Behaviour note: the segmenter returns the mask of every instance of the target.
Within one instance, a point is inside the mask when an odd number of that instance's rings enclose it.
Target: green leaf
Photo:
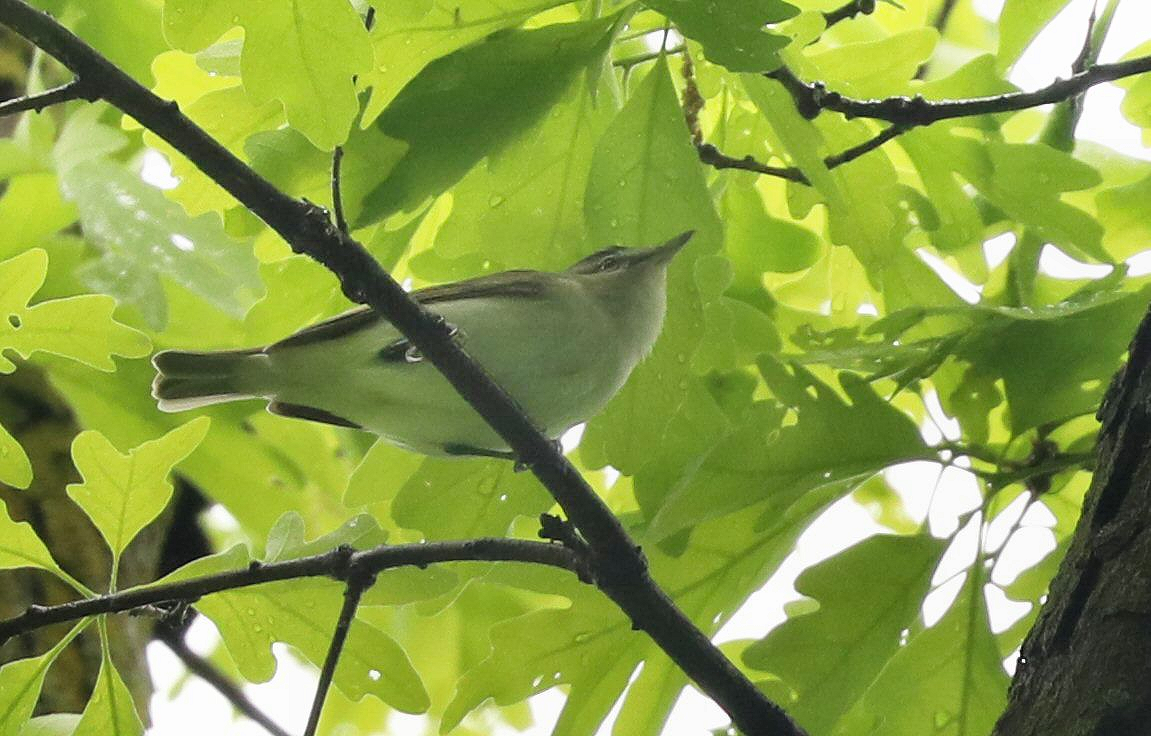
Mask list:
[[[296,647],[317,666],[323,662],[341,605],[340,584],[332,580],[311,578],[283,581],[208,595],[195,605],[217,625],[228,650],[244,678],[252,682],[264,682],[273,676],[277,665],[270,646],[278,640]],[[353,623],[333,682],[352,701],[371,693],[396,709],[412,713],[425,712],[429,704],[427,693],[403,649],[387,633],[357,618]],[[288,514],[282,517],[267,544],[270,562],[326,551],[345,541],[355,546],[373,546],[383,531],[362,515],[330,534],[305,543],[299,515]],[[235,545],[225,552],[195,560],[156,582],[156,585],[247,568],[253,559],[245,545]],[[383,572],[375,586],[364,593],[364,605],[381,605],[431,597],[421,594],[406,574],[396,576],[404,590],[397,595],[374,589],[388,583],[390,571]],[[448,578],[432,574],[431,585],[443,587]]]
[[[226,572],[242,570],[248,567],[253,559],[247,546],[243,544],[236,544],[223,551],[195,559],[150,584],[138,587],[144,588],[162,585],[204,576],[215,575]]]
[[[67,578],[29,522],[16,522],[9,515],[6,508],[0,514],[0,569],[9,569],[31,567],[50,571],[63,579]]]
[[[648,637],[633,630],[628,620],[603,596],[565,573],[528,566],[499,566],[487,575],[487,580],[570,599],[570,608],[540,608],[497,623],[490,631],[490,654],[464,673],[440,724],[444,733],[488,697],[505,706],[558,685],[567,685],[568,693],[553,736],[582,736],[598,729],[625,689],[629,690],[621,706],[616,736],[658,736],[674,702],[687,681],[681,670],[667,664],[667,657]],[[796,536],[824,506],[816,502],[782,512],[770,528],[758,528],[756,509],[703,526],[698,537],[707,540],[706,553],[669,556],[654,545],[645,545],[653,575],[684,612],[710,637],[743,602],[749,591],[758,588],[793,547]],[[652,674],[628,686],[629,678],[640,664]]]
[[[294,0],[290,3],[259,0],[238,5],[226,0],[166,0],[164,11],[164,34],[172,45],[190,52],[206,47],[234,25],[242,25],[245,30],[241,69],[245,89],[257,105],[272,99],[282,101],[289,123],[325,151],[345,141],[358,106],[352,77],[371,68],[371,48],[363,21],[346,0]]]
[[[273,101],[257,105],[249,97],[242,86],[237,84],[220,89],[211,89],[181,106],[182,111],[223,146],[239,157],[244,154],[246,142],[258,133],[281,129],[285,121],[280,105]],[[144,138],[148,145],[165,154],[179,183],[167,196],[180,203],[188,214],[194,217],[209,212],[226,210],[234,205],[234,199],[222,187],[192,164],[181,154],[153,133],[145,132]],[[186,83],[177,77],[178,89],[182,89]]]
[[[0,350],[11,349],[26,359],[39,350],[60,355],[105,371],[116,369],[111,355],[137,357],[147,354],[151,345],[144,335],[113,320],[112,313],[116,305],[112,298],[104,295],[84,295],[46,301],[29,307],[28,303],[44,282],[48,266],[48,255],[43,249],[33,249],[0,263]],[[15,364],[0,354],[0,374],[13,372]]]
[[[436,235],[435,251],[450,260],[471,254],[496,255],[502,265],[512,267],[564,268],[603,243],[587,243],[583,219],[584,197],[594,146],[613,115],[606,75],[601,75],[598,88],[592,88],[591,73],[578,74],[549,114],[507,147],[467,174],[452,190],[452,211]]]
[[[476,667],[465,673],[458,684],[455,696],[444,712],[440,733],[446,733],[459,724],[465,714],[490,697],[499,705],[509,705],[561,683],[569,683],[571,691],[565,711],[553,734],[588,733],[571,728],[570,720],[575,706],[591,706],[580,701],[591,697],[599,701],[599,706],[584,725],[598,724],[625,685],[646,643],[631,633],[618,608],[601,596],[581,596],[577,605],[569,609],[540,610],[496,625],[490,633],[492,653]],[[584,691],[590,690],[601,692],[598,696]]]
[[[151,0],[92,0],[79,6],[69,5],[69,11],[80,10],[78,22],[68,25],[77,35],[98,50],[133,78],[145,80],[149,78],[149,65],[154,55],[166,48],[159,27],[160,14],[156,3]]]
[[[431,63],[395,99],[376,123],[382,133],[408,143],[409,150],[386,179],[367,196],[359,225],[373,222],[402,209],[409,210],[450,187],[483,157],[498,152],[547,113],[580,69],[592,64],[605,53],[610,37],[611,19],[552,25],[538,29],[508,31]]]
[[[1009,425],[1016,434],[1046,423],[1095,412],[1151,296],[1151,286],[1131,294],[1102,294],[1079,303],[1071,302],[1040,310],[1002,309],[967,335],[955,354],[970,364],[971,381],[1002,378],[1009,407]]]
[[[216,624],[229,651],[243,676],[251,682],[265,682],[276,670],[271,645],[279,640],[295,647],[315,664],[323,663],[341,604],[341,585],[335,581],[319,579],[303,579],[273,583],[210,595],[199,602],[196,607]],[[353,701],[370,693],[398,710],[419,714],[429,707],[428,697],[418,676],[400,645],[382,631],[360,620],[354,620],[334,680],[336,686]]]
[[[860,698],[890,658],[899,651],[901,632],[914,627],[933,574],[946,542],[927,536],[875,536],[802,572],[795,585],[798,592],[818,602],[818,611],[793,618],[744,651],[743,660],[749,667],[777,675],[791,692],[791,700],[780,704],[811,733],[831,733],[836,723]]]
[[[752,291],[752,283],[757,286],[763,272],[791,273],[801,271],[813,265],[822,253],[821,243],[815,233],[790,221],[772,217],[767,211],[761,196],[754,186],[746,186],[741,184],[729,186],[724,193],[725,251],[738,275],[747,279],[747,283],[741,284],[744,291]]]
[[[884,734],[915,736],[934,734],[950,736],[986,736],[1005,706],[1008,681],[987,617],[986,602],[979,573],[972,570],[952,607],[937,624],[914,635],[886,664],[859,703],[834,732],[838,736],[872,732],[880,723]]]
[[[402,449],[382,440],[378,440],[372,446],[350,476],[343,499],[344,505],[351,508],[392,499],[405,482],[420,469],[425,459],[419,455]]]
[[[24,736],[37,731],[29,727],[29,721],[41,692],[44,679],[50,666],[61,652],[86,626],[88,622],[79,622],[47,652],[37,657],[10,661],[0,667],[0,736]]]
[[[120,453],[100,432],[89,430],[78,435],[72,445],[73,459],[84,480],[82,484],[70,484],[67,489],[69,495],[93,521],[117,558],[141,530],[158,516],[171,498],[173,488],[167,478],[173,467],[191,453],[203,439],[211,422],[207,417],[199,417],[161,437],[134,448],[126,454]]]
[[[81,718],[80,714],[66,713],[56,713],[36,717],[31,719],[20,732],[20,736],[72,736]]]
[[[798,368],[792,376],[775,362],[764,358],[759,363],[776,396],[795,407],[796,423],[781,428],[782,415],[775,406],[761,402],[745,424],[713,448],[695,471],[682,479],[652,523],[651,533],[659,538],[762,501],[772,500],[771,509],[786,508],[803,494],[822,488],[831,493],[846,492],[886,466],[925,455],[925,446],[912,419],[877,396],[873,390],[852,374],[841,373],[839,382],[851,403],[847,403],[830,387]]]
[[[708,59],[734,72],[765,72],[777,68],[781,62],[777,53],[791,42],[789,37],[764,30],[764,26],[784,21],[798,14],[800,9],[782,0],[744,0],[740,2],[696,2],[692,0],[646,0],[645,4],[668,17],[686,37],[700,42]]]
[[[74,206],[62,199],[55,175],[42,173],[33,173],[15,177],[7,182],[5,191],[0,196],[0,260],[27,251],[31,245],[42,244],[60,230],[73,224],[76,215]],[[37,217],[27,217],[29,211],[36,211]]]
[[[513,464],[504,460],[426,458],[416,473],[406,480],[392,504],[392,516],[401,527],[420,530],[428,539],[460,539],[491,535],[504,536],[515,518],[522,515],[535,516],[551,507],[555,503],[534,477],[526,473],[515,473]]]
[[[343,545],[358,550],[368,549],[384,544],[388,535],[369,514],[358,514],[333,531],[309,541],[305,541],[305,521],[298,512],[293,511],[284,514],[273,527],[268,536],[264,561],[269,562],[283,561],[323,553]]]
[[[370,36],[375,53],[375,65],[361,78],[373,90],[363,115],[363,124],[370,124],[416,75],[434,60],[452,53],[501,29],[517,26],[529,17],[568,0],[431,0],[417,3],[385,3],[377,8],[377,19]]]
[[[136,710],[132,695],[105,650],[100,670],[92,695],[83,712],[74,732],[74,736],[137,736],[144,733],[144,727]]]
[[[634,245],[654,245],[685,230],[695,230],[694,237],[669,267],[667,310],[663,331],[651,354],[635,369],[624,388],[588,426],[581,443],[581,457],[591,468],[610,464],[626,474],[635,474],[651,457],[650,448],[657,446],[668,421],[676,413],[692,377],[693,362],[700,361],[702,370],[712,367],[706,339],[713,329],[721,329],[726,315],[718,304],[718,319],[705,327],[704,304],[715,301],[727,285],[724,268],[696,272],[696,262],[703,255],[715,253],[721,245],[721,228],[687,132],[667,64],[660,60],[642,82],[604,134],[594,153],[585,199],[585,218],[589,234],[595,242]]]
[[[167,200],[161,192],[115,162],[99,160],[78,164],[67,174],[63,183],[68,196],[76,203],[85,235],[105,252],[106,256],[83,274],[85,281],[94,287],[116,295],[139,308],[151,327],[161,329],[166,322],[166,306],[160,284],[160,276],[168,277],[230,315],[241,318],[262,293],[256,261],[249,247],[228,237],[215,213],[189,218],[179,205]]]
[[[28,488],[33,478],[33,470],[29,459],[19,442],[0,424],[0,482],[21,489]]]
[[[1008,69],[1016,62],[1033,39],[1063,8],[1069,4],[1070,0],[1006,0],[999,17],[999,45],[998,56],[1000,69]]]
[[[940,36],[936,29],[928,27],[905,31],[874,41],[844,44],[804,58],[803,63],[797,71],[805,78],[835,81],[828,86],[844,94],[857,97],[882,97],[902,92],[922,64],[930,59]],[[860,63],[860,59],[866,59],[871,63]],[[816,71],[809,74],[808,68]]]
[[[1101,246],[1102,228],[1088,213],[1063,201],[1062,193],[1092,188],[1100,183],[1100,176],[1093,167],[1049,146],[1029,143],[978,142],[967,136],[916,131],[916,138],[928,141],[937,166],[957,174],[973,186],[1008,217],[1033,228],[1046,241],[1054,243],[1073,255],[1105,262],[1114,260]]]
[[[1105,229],[1104,242],[1108,253],[1117,260],[1126,258],[1144,250],[1151,241],[1151,222],[1146,216],[1145,208],[1146,202],[1151,201],[1151,174],[1136,182],[1103,190],[1097,195],[1098,219]]]
[[[931,234],[933,246],[942,251],[955,251],[983,239],[984,224],[972,194],[965,190],[962,182],[951,168],[936,155],[938,145],[945,144],[948,134],[945,130],[933,128],[920,128],[901,135],[899,144],[908,154],[919,173],[927,201],[936,214],[938,222],[933,225],[923,223],[923,229]]]

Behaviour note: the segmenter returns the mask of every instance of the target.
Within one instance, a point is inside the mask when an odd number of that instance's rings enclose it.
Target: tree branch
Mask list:
[[[843,5],[830,11],[824,12],[825,22],[827,29],[842,21],[851,19],[861,14],[866,15],[870,15],[875,11],[877,3],[876,0],[850,0]]]
[[[93,101],[98,97],[90,85],[86,84],[78,78],[67,83],[40,93],[14,98],[0,103],[0,117],[30,110],[38,112],[49,106],[59,104],[78,99]]]
[[[18,616],[0,621],[0,646],[12,637],[54,624],[102,614],[123,612],[161,604],[186,603],[214,593],[271,582],[310,577],[330,577],[345,580],[353,570],[375,573],[392,568],[464,561],[507,562],[512,561],[547,565],[583,574],[586,563],[565,546],[540,542],[498,538],[480,538],[471,540],[381,546],[360,552],[351,552],[346,548],[338,548],[316,555],[267,564],[255,563],[245,568],[163,584],[144,586],[52,606],[33,606]]]
[[[162,628],[156,638],[169,648],[188,670],[202,679],[214,688],[237,710],[275,736],[291,736],[288,732],[275,723],[269,716],[260,710],[234,682],[209,661],[192,651],[187,645],[179,631],[168,628]]]
[[[713,145],[704,143],[696,147],[701,161],[718,169],[736,169],[745,170],[809,185],[807,178],[796,166],[780,167],[763,164],[750,155],[739,159],[725,155]],[[906,126],[892,125],[870,139],[824,159],[825,165],[830,169],[846,164],[876,149],[907,130]]]
[[[345,588],[343,605],[322,667],[304,736],[315,736],[326,697],[331,685],[337,665],[361,599],[363,592],[373,584],[375,579],[374,573],[366,573],[355,569],[349,576]]]
[[[909,128],[926,125],[946,119],[1009,112],[1060,102],[1076,95],[1095,85],[1151,71],[1151,55],[1116,63],[1097,65],[1033,92],[1019,92],[962,100],[942,100],[930,101],[920,96],[900,96],[881,99],[855,99],[827,89],[821,82],[805,83],[784,67],[768,73],[770,77],[782,83],[792,95],[801,114],[811,120],[823,110],[835,111],[849,118],[867,118],[883,120]]]
[[[453,341],[451,329],[441,318],[417,304],[360,243],[338,230],[321,207],[286,196],[181,113],[176,104],[160,99],[49,16],[18,0],[0,0],[0,20],[95,86],[100,96],[170,144],[278,233],[297,251],[313,258],[337,275],[344,293],[354,302],[369,305],[399,330],[506,442],[519,461],[529,466],[587,540],[594,553],[588,563],[594,583],[630,617],[635,628],[645,631],[701,689],[719,705],[745,733],[793,736],[804,733],[782,709],[768,699],[673,602],[649,575],[646,559],[603,500],[516,403]]]

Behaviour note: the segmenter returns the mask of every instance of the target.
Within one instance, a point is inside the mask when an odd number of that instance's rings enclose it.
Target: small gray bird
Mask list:
[[[597,413],[621,388],[632,370],[650,351],[660,332],[666,311],[666,271],[671,260],[693,236],[689,230],[654,248],[609,247],[560,272],[508,271],[413,292],[413,298],[448,321],[466,350],[516,399],[548,437],[553,439]],[[275,414],[367,430],[393,443],[428,455],[507,455],[508,446],[393,326],[369,308],[360,308],[307,328],[267,347],[221,352],[163,351],[152,359],[158,372],[152,389],[162,411],[173,412],[255,397],[269,400],[268,409]]]

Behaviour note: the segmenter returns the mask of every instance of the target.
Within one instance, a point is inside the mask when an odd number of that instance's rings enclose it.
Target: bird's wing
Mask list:
[[[440,304],[452,301],[484,297],[488,298],[513,297],[524,299],[541,297],[546,289],[546,279],[539,278],[539,272],[527,271],[507,271],[452,283],[430,287],[411,293],[412,298],[423,305]],[[283,348],[298,347],[341,338],[375,326],[383,319],[378,313],[367,307],[361,307],[303,329],[269,346],[266,350],[270,352]],[[409,344],[401,337],[380,351],[401,360]]]

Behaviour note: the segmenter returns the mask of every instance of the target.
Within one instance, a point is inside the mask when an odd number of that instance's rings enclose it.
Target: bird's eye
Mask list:
[[[604,272],[616,269],[620,264],[620,259],[615,256],[610,256],[610,255],[602,258],[599,264],[599,271]]]

